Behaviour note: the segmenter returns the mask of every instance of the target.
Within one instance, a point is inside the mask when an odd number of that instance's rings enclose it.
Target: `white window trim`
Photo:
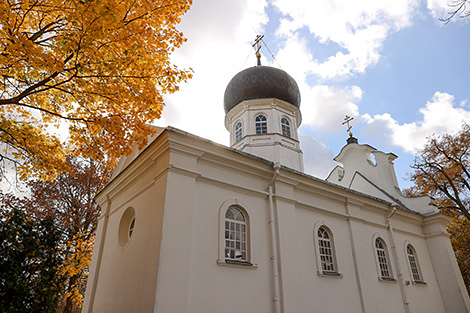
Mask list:
[[[409,240],[404,241],[404,251],[408,269],[409,271],[411,283],[421,285],[425,285],[427,284],[424,279],[422,271],[419,260],[418,253],[415,247],[415,245],[411,244]],[[415,280],[413,274],[413,273],[409,259],[408,254],[407,247],[410,246],[414,252],[414,255],[415,261],[420,278],[420,280]]]
[[[334,277],[341,278],[344,276],[339,271],[339,266],[337,261],[336,254],[335,241],[332,228],[323,220],[318,220],[314,225],[313,230],[314,250],[315,258],[317,269],[317,275],[324,277]],[[325,228],[330,236],[330,241],[332,248],[332,254],[335,271],[331,272],[323,271],[320,253],[318,237],[318,231],[321,227]]]
[[[250,213],[248,209],[248,205],[241,200],[236,198],[225,200],[219,209],[219,230],[218,255],[217,264],[220,266],[224,266],[255,269],[259,266],[253,262],[251,250],[252,243],[251,238],[251,217]],[[245,214],[246,232],[247,238],[246,242],[247,246],[247,261],[240,262],[232,261],[227,261],[225,257],[225,215],[227,210],[233,206],[238,208]]]
[[[376,263],[376,267],[378,279],[379,281],[388,282],[392,282],[396,283],[397,281],[394,275],[395,272],[390,258],[390,254],[388,249],[389,245],[382,235],[379,233],[375,233],[372,237],[372,245],[374,258]],[[383,242],[386,255],[387,264],[389,269],[390,275],[389,277],[383,277],[381,271],[380,264],[377,253],[377,249],[375,244],[377,239],[379,239]]]
[[[259,112],[254,115],[254,134],[257,135],[265,135],[269,133],[268,123],[269,119],[267,114],[262,112]],[[258,116],[264,116],[266,120],[263,122],[266,123],[266,131],[267,132],[258,134],[257,131],[257,122],[256,120]]]
[[[242,120],[237,120],[234,124],[234,134],[233,132],[234,138],[234,143],[236,143],[242,140],[244,136],[244,124]],[[237,126],[240,122],[241,126],[241,136],[239,140],[237,140]]]
[[[287,117],[285,116],[281,116],[280,122],[281,128],[281,134],[286,137],[291,138],[293,138],[292,133],[293,135],[292,128],[292,124],[291,120]],[[286,119],[288,124],[287,124],[286,128],[287,126],[289,133],[289,135],[284,134],[283,129],[284,124],[282,122],[283,119]]]

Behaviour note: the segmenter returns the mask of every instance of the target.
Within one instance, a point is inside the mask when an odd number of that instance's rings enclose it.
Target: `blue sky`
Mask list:
[[[341,124],[346,114],[354,117],[353,131],[360,143],[367,143],[384,152],[392,152],[400,157],[395,161],[397,174],[401,187],[410,186],[403,179],[409,171],[416,151],[422,147],[429,135],[456,132],[463,121],[470,122],[470,96],[468,91],[470,65],[468,35],[470,31],[470,18],[462,19],[456,18],[445,26],[438,18],[445,16],[448,9],[446,0],[356,0],[347,2],[336,0],[238,0],[195,0],[192,8],[183,18],[180,27],[188,39],[184,46],[174,54],[173,60],[178,66],[194,68],[194,79],[182,86],[178,93],[167,97],[162,119],[155,123],[162,126],[171,125],[228,146],[229,134],[224,125],[223,96],[226,86],[232,77],[241,70],[256,63],[251,46],[257,34],[265,35],[264,40],[276,59],[263,47],[262,65],[279,66],[296,79],[302,94],[301,110],[304,124],[299,129],[306,171],[323,179],[334,165],[332,158],[339,153],[347,138],[346,128]]]

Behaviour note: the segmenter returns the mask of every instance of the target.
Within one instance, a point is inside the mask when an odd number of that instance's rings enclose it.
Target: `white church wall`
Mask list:
[[[357,288],[354,278],[350,273],[354,273],[351,260],[351,248],[345,240],[347,231],[344,218],[338,218],[331,215],[326,215],[322,212],[314,208],[296,207],[279,199],[277,207],[279,219],[282,274],[285,307],[285,311],[311,312],[312,308],[319,311],[341,312],[348,308],[348,312],[361,312]],[[333,233],[333,238],[338,270],[341,276],[317,275],[322,268],[318,268],[316,251],[317,247],[314,240],[314,227],[317,222],[326,227]],[[341,300],[337,301],[340,295]]]
[[[275,172],[273,165],[196,138],[179,131],[168,130],[111,183],[98,198],[103,208],[109,203],[109,216],[105,209],[99,225],[99,232],[86,297],[85,312],[90,312],[90,301],[94,301],[93,312],[155,312],[159,313],[238,312],[273,312],[273,279],[269,225],[268,185]],[[274,182],[273,199],[276,219],[281,290],[280,298],[283,312],[310,312],[314,309],[325,312],[356,312],[389,313],[405,312],[397,268],[392,250],[392,243],[386,221],[393,209],[390,203],[365,196],[304,175],[281,168]],[[403,286],[412,312],[464,312],[465,300],[452,252],[442,253],[442,247],[450,247],[448,239],[433,216],[425,217],[398,208],[391,219],[399,265],[404,282],[411,281]],[[224,255],[224,213],[233,204],[243,208],[249,217],[249,260],[253,266],[226,263]],[[321,225],[325,225],[332,235],[338,275],[325,275],[320,267],[316,232]],[[135,209],[136,222],[134,232],[127,246],[119,246],[118,226],[120,218],[129,206]],[[374,241],[379,236],[386,245],[394,281],[380,280]],[[408,242],[412,244],[417,253],[425,284],[412,283],[404,246]],[[454,307],[443,303],[455,301],[460,303]],[[106,215],[109,219],[105,230]]]
[[[395,279],[398,279],[397,270],[393,262],[390,240],[385,222],[385,218],[390,212],[388,205],[371,206],[368,200],[359,206],[337,201],[342,198],[326,192],[322,194],[308,193],[303,189],[293,197],[305,206],[305,211],[311,214],[317,211],[321,219],[329,223],[335,237],[339,272],[343,275],[341,284],[345,285],[346,277],[352,278],[352,282],[356,286],[348,286],[356,290],[360,287],[357,285],[353,253],[357,256],[358,270],[360,278],[360,285],[363,290],[365,306],[369,312],[399,312],[404,309],[398,282],[379,281],[375,261],[375,252],[372,239],[373,234],[379,233],[386,243],[389,250],[391,265]],[[404,242],[406,237],[413,242],[419,254],[421,266],[426,268],[426,272],[433,273],[422,229],[423,218],[413,213],[401,211],[392,219],[394,225],[397,229],[396,242]],[[406,288],[412,290],[409,300],[416,307],[423,309],[427,312],[440,312],[445,311],[440,296],[430,300],[422,297],[422,293],[439,295],[438,285],[432,274],[425,286],[411,285]],[[402,274],[408,275],[407,262],[403,248],[398,253],[400,258]],[[297,225],[308,219],[307,216],[301,216],[296,224]],[[347,221],[347,214],[349,210],[350,221]],[[346,231],[351,226],[351,234]],[[308,195],[314,195],[309,200]],[[327,289],[326,290],[335,290],[339,288]],[[351,297],[351,290],[347,294]],[[360,310],[360,305],[355,307]],[[348,211],[344,210],[347,205]],[[347,264],[346,268],[342,263]],[[397,308],[397,303],[401,304]]]
[[[142,158],[133,163],[127,172],[122,173],[107,187],[108,193],[97,196],[97,201],[103,209],[102,215],[99,220],[99,228],[90,273],[84,307],[84,312],[152,312],[155,294],[164,203],[167,181],[165,172],[167,167],[169,154],[160,155],[155,164],[147,153],[146,157]],[[127,243],[120,242],[119,231],[122,216],[128,208],[133,208],[135,212],[135,228]],[[124,233],[128,232],[128,226],[126,225]],[[100,241],[104,237],[104,244]],[[101,255],[100,261],[97,256]]]
[[[447,312],[470,312],[470,300],[468,295],[455,258],[451,257],[446,257],[454,254],[450,243],[449,236],[445,228],[451,218],[445,216],[436,214],[436,215],[427,217],[423,228],[426,235],[426,241],[437,281],[439,285],[441,294],[443,298],[445,306]]]
[[[268,254],[266,203],[265,196],[259,191],[262,184],[254,178],[255,174],[235,168],[227,171],[218,162],[218,158],[210,159],[200,158],[195,154],[189,154],[185,147],[174,147],[172,161],[173,166],[170,173],[165,211],[160,264],[162,271],[158,278],[156,305],[156,312],[217,312],[224,308],[224,312],[271,312],[269,273],[269,261]],[[249,214],[251,246],[250,260],[259,266],[253,267],[238,265],[218,265],[219,254],[220,226],[221,205],[230,199],[243,197],[243,207]],[[237,302],[234,297],[244,300]]]

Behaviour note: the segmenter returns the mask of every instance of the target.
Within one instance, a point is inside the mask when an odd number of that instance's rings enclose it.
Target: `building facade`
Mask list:
[[[171,127],[159,128],[147,147],[121,160],[110,183],[95,199],[102,208],[84,304],[84,312],[156,312],[160,313],[235,312],[391,312],[470,312],[470,303],[445,228],[449,220],[432,206],[429,198],[409,199],[400,193],[393,168],[394,154],[385,154],[351,137],[336,159],[344,166],[335,168],[326,181],[303,173],[302,153],[299,146],[297,129],[301,122],[299,92],[294,80],[282,70],[258,66],[241,72],[229,83],[225,95],[226,125],[231,137],[231,147],[226,147]],[[375,164],[369,157],[375,155]]]

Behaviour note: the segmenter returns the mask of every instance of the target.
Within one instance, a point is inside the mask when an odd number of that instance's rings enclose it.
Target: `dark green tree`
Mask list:
[[[59,273],[59,269],[62,262],[58,247],[61,236],[55,225],[53,218],[38,218],[33,215],[29,215],[16,208],[9,210],[1,207],[0,212],[0,312],[54,312],[58,309],[60,293],[63,287],[63,278]]]
[[[9,210],[13,208],[20,208],[29,216],[31,215],[41,219],[52,218],[56,228],[60,233],[60,240],[57,245],[61,257],[60,274],[65,282],[60,293],[59,307],[57,312],[68,313],[80,312],[84,296],[93,247],[97,222],[100,212],[99,208],[94,201],[94,197],[105,185],[113,170],[107,167],[108,163],[74,158],[68,155],[67,162],[69,170],[57,176],[54,180],[46,181],[35,179],[31,179],[26,182],[30,195],[26,197],[19,197],[14,194],[0,192],[0,206]]]

